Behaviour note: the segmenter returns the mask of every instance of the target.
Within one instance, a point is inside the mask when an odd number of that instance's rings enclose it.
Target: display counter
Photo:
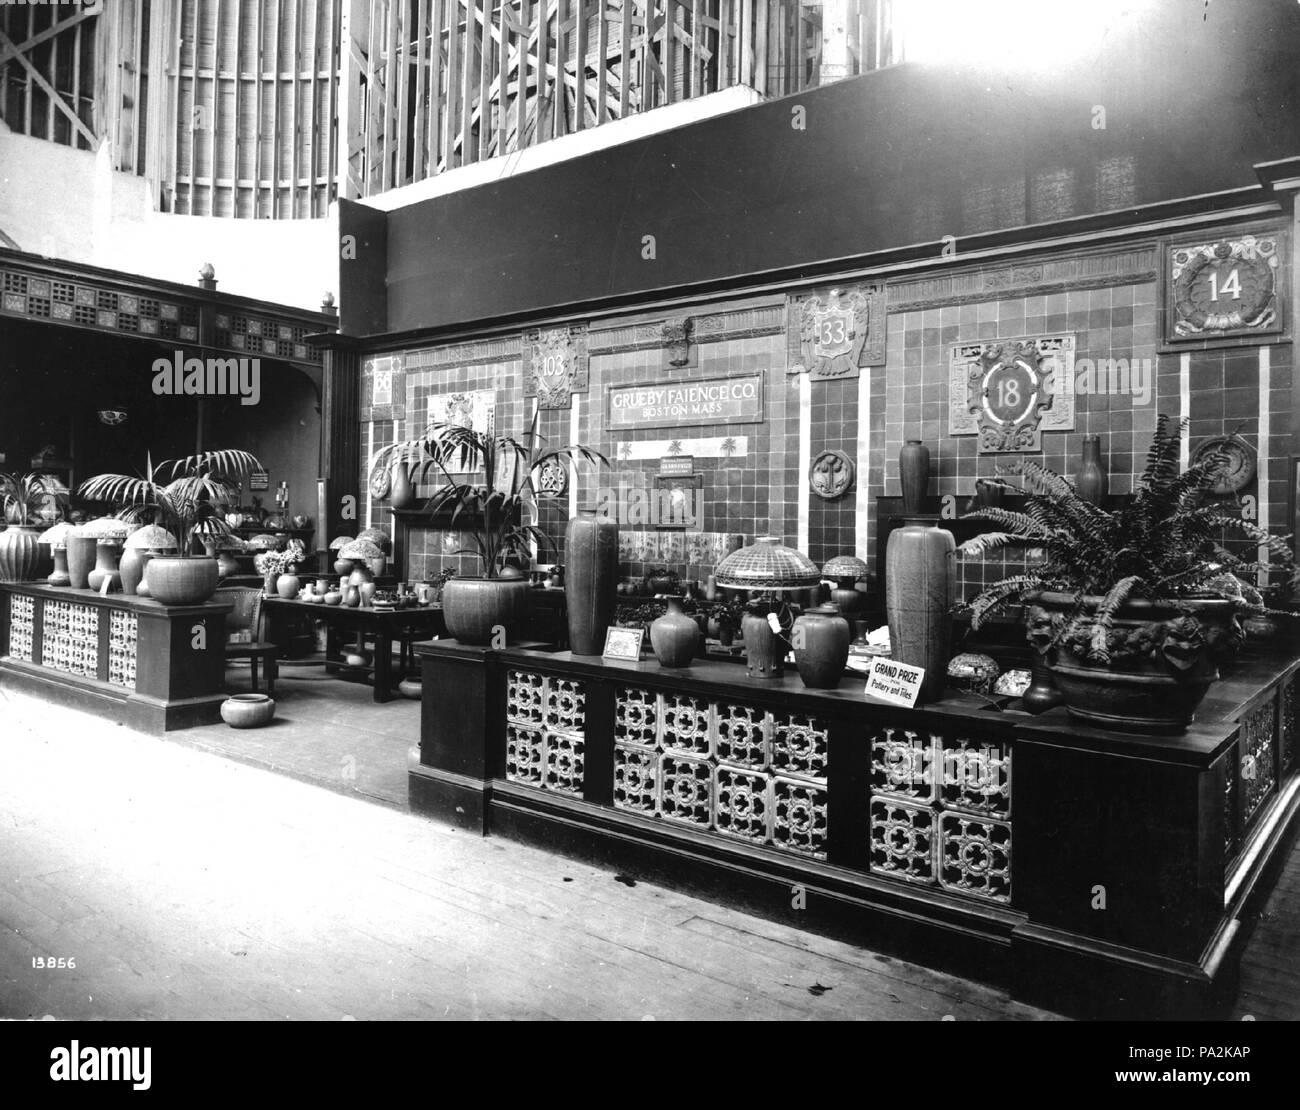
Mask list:
[[[633,874],[743,905],[753,911],[1007,986],[1026,1001],[1076,1014],[1188,1015],[1209,1012],[1230,992],[1242,910],[1259,894],[1297,808],[1296,735],[1297,658],[1254,655],[1211,691],[1195,726],[1177,737],[1081,728],[1060,709],[1037,718],[961,694],[911,711],[867,699],[861,679],[845,679],[835,691],[809,691],[794,672],[777,681],[748,678],[740,665],[704,661],[685,669],[516,649],[495,650],[442,641],[420,644],[424,692],[421,743],[408,775],[411,808],[467,828],[517,837],[619,866]]]
[[[0,583],[0,684],[21,689],[56,703],[71,705],[154,734],[218,721],[223,700],[225,617],[232,610],[230,603],[215,601],[193,606],[167,606],[149,599],[28,583]]]

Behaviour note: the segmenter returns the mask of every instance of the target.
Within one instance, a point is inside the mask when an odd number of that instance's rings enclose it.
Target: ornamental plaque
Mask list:
[[[1074,335],[1020,338],[958,345],[951,348],[950,371],[949,434],[978,436],[978,450],[980,454],[1041,451],[1041,432],[1074,428]]]
[[[808,372],[810,380],[856,377],[861,366],[883,364],[885,337],[885,298],[883,286],[855,286],[847,289],[832,288],[825,299],[815,295],[789,301],[787,307],[788,373]]]
[[[1170,342],[1282,331],[1279,285],[1282,270],[1283,243],[1277,235],[1245,235],[1233,238],[1174,245],[1169,248],[1167,278]]]
[[[537,397],[539,408],[549,409],[569,408],[571,393],[586,393],[588,386],[588,361],[585,329],[555,328],[525,333],[524,397]]]

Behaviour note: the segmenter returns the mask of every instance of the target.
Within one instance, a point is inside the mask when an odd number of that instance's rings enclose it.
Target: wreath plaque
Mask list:
[[[1283,248],[1277,235],[1244,235],[1240,237],[1171,246],[1168,258],[1168,286],[1169,342],[1255,334],[1282,330],[1282,301],[1278,294]]]

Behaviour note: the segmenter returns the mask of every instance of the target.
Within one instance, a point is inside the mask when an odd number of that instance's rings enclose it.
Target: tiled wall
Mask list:
[[[611,465],[581,475],[574,496],[543,502],[539,521],[557,548],[539,551],[538,562],[564,562],[563,535],[572,505],[595,506],[602,486],[635,485],[652,490],[659,460],[627,458],[618,445],[685,438],[747,437],[747,451],[729,458],[695,457],[695,471],[703,476],[703,531],[746,538],[769,533],[805,550],[819,566],[834,555],[854,553],[875,565],[879,529],[875,499],[900,496],[897,459],[904,440],[919,438],[931,449],[932,495],[953,494],[964,511],[979,479],[1016,456],[978,454],[975,436],[948,434],[950,349],[962,343],[1056,335],[1074,336],[1076,373],[1101,360],[1122,359],[1142,369],[1126,394],[1076,392],[1074,429],[1042,433],[1042,461],[1071,479],[1080,465],[1084,436],[1100,434],[1111,494],[1130,493],[1160,412],[1190,415],[1192,448],[1209,436],[1238,431],[1257,448],[1262,353],[1255,346],[1192,353],[1160,353],[1157,290],[1147,246],[1145,263],[1132,263],[1141,250],[1122,257],[1109,281],[1096,254],[1017,268],[1029,284],[1021,293],[972,294],[995,284],[991,270],[952,271],[949,291],[918,304],[890,300],[884,365],[864,369],[869,389],[854,378],[812,382],[788,372],[785,327],[770,314],[763,325],[694,343],[690,366],[672,367],[662,343],[611,341],[621,324],[591,324],[588,392],[576,396],[578,441],[605,453]],[[763,423],[613,431],[606,427],[607,395],[615,387],[652,383],[659,385],[756,372],[765,374]],[[427,368],[406,372],[404,418],[370,423],[363,432],[375,448],[421,429],[429,392],[495,389],[497,432],[521,434],[534,402],[524,398],[518,353],[489,362],[471,342],[466,359],[430,370],[428,357],[407,361]],[[1289,447],[1292,359],[1289,343],[1267,347],[1270,419],[1263,516],[1276,531],[1288,531]],[[824,450],[843,450],[857,462],[856,488],[832,502],[805,491],[812,459]],[[448,560],[461,538],[421,529],[414,536],[410,574],[417,578],[452,564],[459,573],[474,572],[471,560]],[[958,590],[967,597],[986,583],[1023,569],[1024,558],[1015,553],[962,563]],[[571,410],[542,410],[538,423],[548,446],[572,441]],[[703,578],[713,569],[697,543],[680,562],[661,559],[685,578]],[[1082,275],[1078,288],[1040,287],[1069,265]],[[628,559],[623,572],[638,577],[656,562]],[[374,523],[389,520],[382,502],[368,506]],[[727,313],[726,304],[699,308],[701,312]],[[806,438],[801,439],[801,411],[806,413]]]

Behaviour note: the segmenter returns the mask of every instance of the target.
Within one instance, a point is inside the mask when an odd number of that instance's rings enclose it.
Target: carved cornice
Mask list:
[[[478,341],[474,341],[443,347],[424,348],[406,352],[404,364],[408,372],[423,370],[466,367],[470,365],[517,361],[523,357],[524,340],[520,335]]]
[[[763,307],[702,315],[691,315],[690,341],[694,344],[703,344],[753,336],[782,333],[785,329],[785,305],[773,305]],[[660,349],[671,346],[666,324],[681,317],[665,317],[659,320],[604,328],[594,325],[588,333],[588,348],[591,355],[631,350]]]

